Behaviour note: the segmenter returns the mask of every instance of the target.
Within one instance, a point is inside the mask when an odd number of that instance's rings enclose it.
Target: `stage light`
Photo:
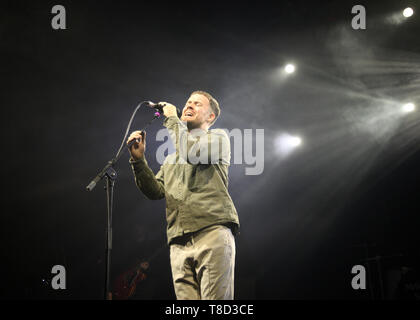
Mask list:
[[[295,66],[292,64],[287,64],[284,69],[286,73],[290,74],[294,72],[295,70]]]
[[[403,15],[403,16],[407,18],[412,16],[414,12],[412,8],[408,7],[405,10],[404,8]]]
[[[296,137],[290,137],[289,139],[289,143],[292,147],[296,147],[300,145],[301,145],[302,140],[300,139],[302,138]]]
[[[409,112],[413,112],[415,110],[415,106],[414,103],[406,103],[408,104],[404,104],[402,108],[403,111],[408,113]]]
[[[302,144],[302,140],[300,137],[287,134],[280,134],[275,140],[275,148],[278,154],[285,156],[289,154],[291,151]]]

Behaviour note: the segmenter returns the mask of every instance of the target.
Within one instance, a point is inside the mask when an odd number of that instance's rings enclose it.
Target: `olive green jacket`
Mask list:
[[[228,192],[228,169],[230,162],[230,141],[225,131],[221,129],[217,129],[206,131],[200,129],[189,132],[184,122],[180,121],[178,117],[173,116],[165,119],[164,124],[167,128],[176,151],[166,157],[164,162],[156,176],[148,165],[145,157],[136,161],[130,158],[136,184],[141,191],[150,199],[156,200],[166,197],[167,236],[169,245],[173,239],[184,234],[197,231],[210,225],[221,224],[229,225],[235,234],[239,228],[239,221],[236,209]]]

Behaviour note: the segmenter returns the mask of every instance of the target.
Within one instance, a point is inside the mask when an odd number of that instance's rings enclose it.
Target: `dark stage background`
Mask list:
[[[191,91],[199,89],[211,92],[220,102],[222,114],[215,127],[253,129],[264,129],[264,171],[260,176],[245,175],[246,164],[231,165],[229,188],[241,220],[241,233],[237,238],[235,297],[241,299],[374,299],[381,298],[379,275],[383,281],[382,298],[414,298],[419,284],[419,197],[420,129],[418,112],[395,116],[397,103],[411,101],[420,107],[420,26],[418,14],[400,23],[386,22],[387,17],[409,6],[420,9],[419,1],[223,1],[59,1],[2,1],[0,13],[2,152],[1,295],[1,299],[103,299],[106,202],[103,180],[91,193],[84,190],[87,184],[116,152],[121,142],[131,113],[141,100],[168,101],[182,108]],[[141,282],[133,299],[174,299],[165,229],[164,201],[148,201],[135,187],[126,152],[116,167],[118,174],[115,191],[112,281],[138,261],[151,259],[146,281]],[[286,157],[280,157],[275,148],[276,137],[283,132],[297,134],[303,138],[303,144]],[[159,166],[154,156],[160,143],[154,139],[163,122],[159,118],[148,130],[147,159],[155,172]],[[358,263],[368,267],[368,289],[353,291],[351,268]],[[67,272],[67,290],[53,290],[49,284],[52,265],[64,265]],[[351,7],[363,3],[367,12],[367,30],[352,30]],[[51,9],[56,3],[66,7],[66,30],[53,30]],[[152,110],[141,109],[133,124],[133,130],[141,128],[152,116]],[[296,64],[296,73],[286,78],[279,70],[290,61]]]

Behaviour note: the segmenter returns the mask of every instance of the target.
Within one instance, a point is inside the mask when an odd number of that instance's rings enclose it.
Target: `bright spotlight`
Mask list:
[[[279,136],[278,136],[275,141],[275,148],[278,153],[284,156],[288,155],[293,149],[301,145],[302,144],[302,140],[301,138],[296,136],[292,136],[288,134],[283,134]]]
[[[406,103],[408,104],[404,104],[402,108],[403,111],[408,113],[409,112],[413,112],[415,109],[415,105],[412,103]]]
[[[300,145],[302,141],[301,138],[297,137],[290,137],[289,140],[289,142],[292,147],[296,147]]]
[[[408,7],[405,10],[404,8],[403,15],[403,16],[407,18],[412,16],[414,12],[412,8]]]
[[[292,64],[287,64],[284,69],[286,73],[290,74],[294,72],[295,70],[295,66]]]

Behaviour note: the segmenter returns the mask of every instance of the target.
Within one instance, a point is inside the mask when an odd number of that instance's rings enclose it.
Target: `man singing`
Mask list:
[[[161,101],[165,118],[164,122],[176,151],[167,156],[156,177],[144,158],[146,133],[139,131],[132,132],[126,143],[136,140],[130,149],[130,161],[138,188],[151,200],[166,198],[167,239],[170,246],[170,257],[173,281],[176,297],[180,300],[192,299],[197,300],[231,300],[234,296],[235,236],[239,228],[239,222],[236,210],[228,191],[228,169],[230,162],[230,140],[225,131],[220,129],[209,130],[220,114],[219,104],[209,93],[202,91],[195,91],[190,96],[179,119],[174,105]]]

